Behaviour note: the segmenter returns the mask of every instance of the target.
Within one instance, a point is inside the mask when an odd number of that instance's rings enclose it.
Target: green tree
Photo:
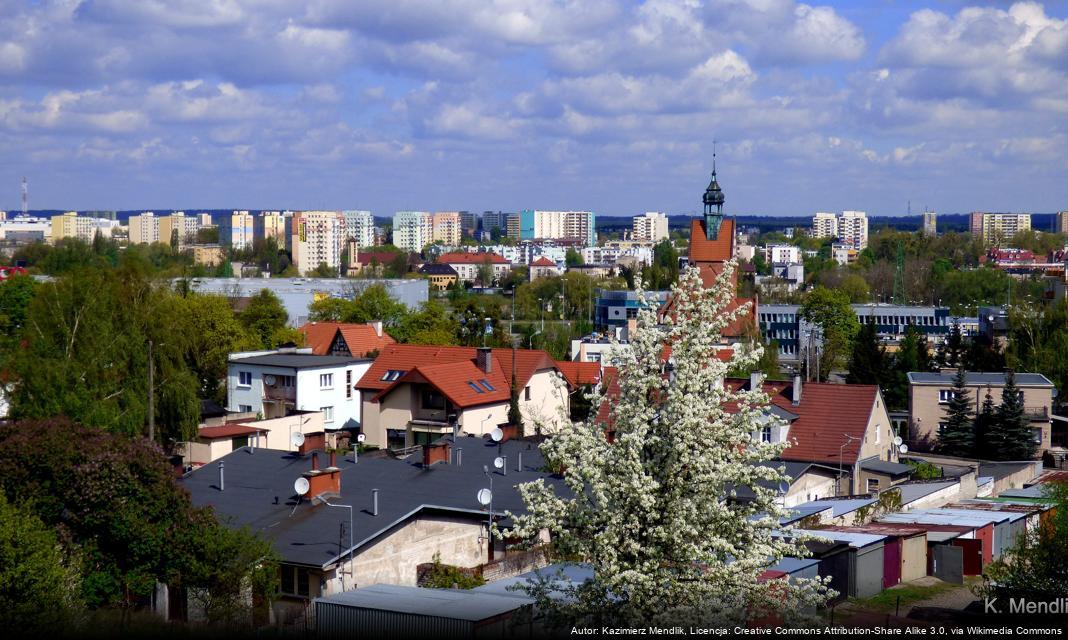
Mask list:
[[[370,286],[354,288],[352,300],[330,297],[315,301],[308,307],[311,321],[325,321],[355,323],[364,323],[374,321],[382,321],[384,326],[392,332],[410,312],[405,304],[394,299],[384,285],[376,283]]]
[[[24,275],[16,275],[0,282],[0,361],[6,357],[7,350],[16,344],[26,324],[28,308],[36,290],[36,282],[32,277]]]
[[[938,447],[940,451],[949,455],[966,457],[974,454],[975,442],[975,423],[970,395],[966,386],[966,373],[964,369],[958,369],[954,379],[953,389],[948,403],[945,409],[945,422],[938,435]]]
[[[807,294],[800,308],[802,319],[822,327],[823,345],[820,357],[820,375],[824,380],[829,376],[832,369],[843,366],[852,348],[852,341],[860,329],[860,324],[851,306],[848,295],[844,292],[833,290],[818,286]]]
[[[391,330],[391,334],[398,342],[415,344],[458,345],[459,324],[456,319],[450,314],[444,304],[437,300],[432,299],[424,302],[419,311],[405,315],[398,325]]]
[[[249,333],[233,312],[227,299],[217,295],[192,294],[182,299],[184,309],[181,318],[191,340],[186,361],[197,381],[199,397],[212,399],[221,404],[225,404],[225,381],[230,353],[253,350],[262,347]]]
[[[69,629],[68,624],[79,603],[80,576],[64,557],[55,532],[27,507],[9,503],[5,495],[0,491],[0,625],[17,634],[42,631],[58,634]]]
[[[573,248],[568,248],[565,254],[565,265],[568,267],[581,266],[583,262],[581,254]]]
[[[987,435],[997,459],[1012,460],[1025,460],[1034,458],[1036,446],[1029,422],[1025,415],[1023,393],[1016,384],[1014,371],[1010,369],[1006,374],[1006,380],[1002,392],[1002,400],[996,412],[992,426]]]
[[[959,323],[956,322],[951,325],[950,330],[940,348],[937,357],[937,362],[940,367],[955,368],[960,367],[966,350],[963,335]]]
[[[1019,305],[1012,308],[1009,314],[1009,335],[1007,359],[1016,370],[1037,372],[1046,375],[1058,389],[1068,389],[1068,297],[1044,307],[1035,307],[1028,305]],[[1060,393],[1056,398],[1057,407],[1068,407],[1068,393]]]
[[[300,340],[299,332],[287,327],[288,313],[279,298],[271,290],[263,289],[251,298],[246,308],[237,316],[241,323],[258,343],[258,347],[264,349],[274,349],[283,344],[297,344]]]
[[[338,268],[329,265],[325,262],[321,262],[318,266],[308,272],[308,277],[327,278],[338,278]]]
[[[974,422],[975,446],[976,456],[983,459],[998,459],[998,454],[995,445],[990,436],[995,426],[997,410],[992,396],[988,388]]]
[[[887,380],[888,374],[885,350],[878,339],[876,323],[871,320],[862,324],[854,340],[848,366],[847,383],[852,384],[868,384],[881,385]]]

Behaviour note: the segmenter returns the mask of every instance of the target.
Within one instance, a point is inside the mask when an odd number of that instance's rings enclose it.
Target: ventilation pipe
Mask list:
[[[220,461],[218,465],[219,473],[219,487],[220,491],[224,491],[225,486],[224,483],[224,462]]]
[[[795,374],[792,387],[792,405],[797,406],[800,404],[802,396],[802,378],[800,374]]]
[[[378,503],[379,489],[375,488],[377,489],[372,489],[372,515],[377,517],[378,513]]]

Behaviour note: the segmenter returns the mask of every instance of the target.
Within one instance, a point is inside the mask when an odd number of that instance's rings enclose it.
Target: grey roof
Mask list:
[[[958,480],[948,481],[922,482],[908,483],[897,485],[893,488],[900,490],[901,500],[902,505],[907,505],[929,495],[958,484]]]
[[[857,510],[863,507],[878,502],[873,498],[848,498],[844,499],[834,499],[810,501],[793,508],[796,509],[806,507],[828,507],[832,509],[832,517],[838,517]]]
[[[1024,470],[1029,467],[1034,467],[1037,461],[1017,461],[1015,462],[981,462],[978,471],[978,476],[990,476],[996,479],[1004,478]]]
[[[784,526],[802,520],[807,517],[824,511],[831,510],[831,506],[825,505],[803,504],[787,508],[788,515],[780,518],[780,525]]]
[[[879,459],[874,459],[862,460],[860,463],[860,469],[867,471],[894,476],[907,475],[912,473],[913,468],[906,464],[896,463]]]
[[[353,363],[370,362],[374,359],[366,358],[356,358],[349,356],[315,355],[294,353],[296,354],[273,354],[252,356],[230,360],[229,363],[236,363],[266,366],[273,366],[298,369],[341,366]]]
[[[783,557],[778,563],[767,568],[769,570],[782,571],[789,574],[797,573],[811,567],[819,564],[819,560],[810,558],[805,558]]]
[[[504,614],[533,603],[532,599],[513,596],[505,596],[471,590],[441,589],[431,589],[409,586],[377,584],[348,591],[316,599],[317,602],[375,610],[467,621],[478,622]]]
[[[1008,489],[1000,493],[997,497],[1028,498],[1045,498],[1045,485],[1037,484],[1029,487],[1016,489]]]
[[[312,467],[310,457],[277,450],[241,448],[219,460],[225,463],[225,491],[218,490],[219,468],[215,462],[188,473],[181,481],[197,506],[211,506],[235,527],[245,525],[269,538],[285,562],[324,568],[348,552],[347,534],[339,551],[339,526],[349,527],[349,510],[298,500],[293,488],[294,481]],[[455,446],[462,447],[462,466],[440,463],[424,468],[419,454],[403,459],[362,457],[354,464],[350,455],[336,462],[341,471],[341,495],[328,501],[332,504],[353,505],[354,546],[358,550],[397,524],[417,514],[452,514],[483,521],[488,516],[476,499],[477,492],[491,483],[482,470],[484,465],[492,469],[498,448],[488,440],[472,436],[458,438]],[[507,477],[496,470],[492,471],[495,514],[525,512],[525,504],[514,485],[542,478],[562,495],[567,495],[561,478],[542,471],[544,463],[538,448],[529,441],[511,440],[501,445],[502,454],[508,457]],[[379,489],[379,516],[371,515],[371,489]],[[515,470],[519,452],[523,452],[523,471]],[[320,469],[328,465],[320,453]]]
[[[907,376],[910,384],[952,385],[955,377],[954,373],[918,372],[909,372]],[[965,379],[967,386],[1004,386],[1006,374],[1002,372],[966,372]],[[1017,386],[1040,387],[1054,387],[1053,383],[1043,375],[1038,373],[1016,373],[1015,377]]]
[[[787,483],[782,484],[770,481],[760,481],[756,484],[762,487],[781,491],[785,490],[796,481],[813,466],[819,466],[809,462],[771,460],[757,463],[760,466],[775,468],[783,468],[786,476],[791,480]],[[752,488],[747,486],[727,486],[727,494],[731,495],[732,488],[736,498],[743,500],[754,499],[756,495]]]
[[[527,598],[526,592],[521,585],[532,585],[543,579],[558,580],[566,586],[576,586],[593,578],[594,572],[592,566],[566,563],[558,563],[513,577],[491,582],[471,590],[473,592],[491,594],[516,598]],[[554,599],[561,599],[564,594],[557,590],[549,591],[549,596]]]
[[[846,532],[834,530],[811,530],[795,529],[794,532],[825,538],[839,542],[844,542],[855,548],[862,548],[882,542],[889,536],[881,534],[855,532]]]

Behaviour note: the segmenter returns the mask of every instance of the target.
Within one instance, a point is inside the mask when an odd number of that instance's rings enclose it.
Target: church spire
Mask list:
[[[703,196],[706,239],[715,241],[718,237],[719,229],[723,219],[723,206],[725,199],[723,192],[718,183],[716,171],[716,154],[714,141],[713,160],[713,166],[711,180]]]

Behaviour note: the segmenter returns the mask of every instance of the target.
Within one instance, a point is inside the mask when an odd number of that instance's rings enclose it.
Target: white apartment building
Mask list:
[[[984,242],[993,242],[1010,239],[1019,232],[1031,229],[1031,215],[1024,213],[995,213],[973,212],[970,217],[970,229],[973,234],[981,237]]]
[[[812,221],[811,236],[815,238],[838,237],[838,220],[836,214],[827,212],[817,212],[813,217]]]
[[[462,225],[461,214],[458,212],[435,212],[432,216],[432,242],[441,242],[447,246],[457,246],[460,244],[463,230]]]
[[[937,212],[924,212],[922,220],[923,221],[922,226],[923,235],[929,237],[933,237],[937,236]]]
[[[842,243],[848,244],[858,251],[865,249],[868,243],[868,222],[865,211],[843,211],[838,221],[838,240]]]
[[[343,356],[328,356],[312,355],[309,347],[304,349],[235,353],[229,356],[227,379],[227,409],[233,411],[259,414],[266,418],[277,418],[296,411],[322,411],[325,430],[333,430],[358,427],[361,422],[361,406],[360,393],[353,387],[371,366],[372,359]]]
[[[144,212],[135,216],[130,216],[129,221],[129,244],[151,244],[160,242],[160,219],[152,212]]]
[[[375,231],[374,218],[371,211],[363,210],[342,210],[345,221],[345,231],[346,239],[354,239],[359,248],[375,246]]]
[[[287,218],[285,214],[279,211],[262,211],[254,223],[254,237],[266,239],[273,238],[280,249],[286,247],[286,224]]]
[[[587,246],[596,246],[595,213],[587,211],[557,211],[525,210],[520,213],[518,218],[519,228],[519,239],[524,240],[549,239],[568,239],[581,241]]]
[[[113,228],[118,226],[118,221],[106,218],[94,218],[86,216],[80,216],[75,212],[68,212],[51,217],[51,243],[66,238],[77,238],[90,244],[98,231],[106,238],[111,238]]]
[[[295,214],[293,224],[292,247],[293,261],[300,273],[305,274],[323,264],[331,268],[340,270],[344,267],[341,263],[345,225],[345,218],[340,211],[304,211]]]
[[[647,212],[643,215],[634,217],[632,223],[632,238],[637,241],[656,242],[668,238],[669,234],[668,216],[664,213],[660,212]]]
[[[202,212],[195,215],[197,221],[198,227],[205,228],[215,226],[212,218],[212,214]]]
[[[403,250],[411,252],[421,252],[426,245],[433,243],[433,223],[431,214],[427,212],[415,211],[399,211],[394,214],[393,221],[393,244]]]
[[[802,257],[800,248],[792,245],[767,245],[764,249],[764,255],[765,261],[769,264],[797,264],[802,262]]]
[[[1056,233],[1068,233],[1068,211],[1061,211],[1055,214],[1055,221],[1054,228]]]
[[[247,249],[253,247],[255,223],[255,217],[247,210],[233,211],[227,223],[221,224],[220,235],[220,242],[225,245],[229,245],[234,249]]]

